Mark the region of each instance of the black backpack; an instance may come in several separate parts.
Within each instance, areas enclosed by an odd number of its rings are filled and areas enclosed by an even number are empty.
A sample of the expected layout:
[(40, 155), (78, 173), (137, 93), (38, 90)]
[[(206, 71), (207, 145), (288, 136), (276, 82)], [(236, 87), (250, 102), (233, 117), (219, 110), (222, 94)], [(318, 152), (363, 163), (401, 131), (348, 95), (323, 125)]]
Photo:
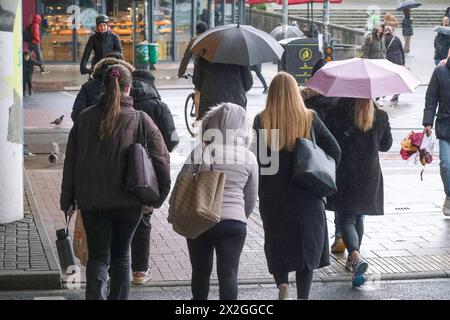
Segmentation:
[(23, 42), (31, 42), (33, 38), (33, 35), (31, 31), (31, 25), (28, 25), (23, 31)]

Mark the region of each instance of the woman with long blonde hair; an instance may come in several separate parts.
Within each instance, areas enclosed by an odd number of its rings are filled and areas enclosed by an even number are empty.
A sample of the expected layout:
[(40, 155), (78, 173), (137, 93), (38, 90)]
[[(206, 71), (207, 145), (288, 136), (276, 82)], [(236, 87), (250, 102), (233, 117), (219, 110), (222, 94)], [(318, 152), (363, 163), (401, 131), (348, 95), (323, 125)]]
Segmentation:
[[(325, 213), (325, 206), (324, 199), (318, 197), (311, 191), (296, 184), (292, 180), (294, 164), (295, 141), (300, 138), (311, 139), (311, 131), (315, 134), (317, 144), (338, 163), (340, 156), (340, 150), (336, 141), (319, 118), (316, 113), (306, 108), (301, 97), (296, 80), (288, 73), (280, 72), (273, 80), (269, 88), (265, 110), (256, 116), (253, 127), (256, 131), (257, 141), (257, 156), (260, 169), (260, 186), (259, 191), (260, 209), (265, 235), (265, 250), (269, 271), (273, 275), (279, 291), (279, 299), (286, 299), (288, 295), (288, 274), (292, 271), (296, 271), (297, 289), (297, 299), (308, 299), (314, 269), (323, 267), (329, 264), (328, 234)], [(270, 164), (265, 160), (269, 154)]]
[(337, 170), (337, 181), (338, 193), (329, 199), (327, 208), (336, 211), (339, 225), (342, 230), (343, 239), (349, 254), (346, 264), (346, 268), (353, 273), (352, 284), (355, 288), (365, 283), (364, 274), (369, 266), (360, 253), (360, 249), (364, 231), (363, 215), (384, 215), (384, 208), (383, 179), (379, 159), (379, 151), (385, 152), (389, 150), (392, 144), (391, 130), (387, 113), (377, 108), (371, 99), (348, 99), (342, 99), (340, 105), (329, 113), (326, 120), (326, 124), (337, 140), (342, 150), (341, 162)]

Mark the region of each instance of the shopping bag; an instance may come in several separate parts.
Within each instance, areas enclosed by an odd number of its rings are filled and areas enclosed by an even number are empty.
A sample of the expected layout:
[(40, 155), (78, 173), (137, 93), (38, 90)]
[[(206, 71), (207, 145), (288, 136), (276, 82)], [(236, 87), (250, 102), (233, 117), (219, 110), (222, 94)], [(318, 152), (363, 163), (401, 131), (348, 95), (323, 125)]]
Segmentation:
[(88, 256), (88, 252), (87, 239), (85, 230), (80, 210), (77, 210), (75, 225), (73, 240), (73, 246), (74, 254), (80, 261), (83, 266), (87, 266)]

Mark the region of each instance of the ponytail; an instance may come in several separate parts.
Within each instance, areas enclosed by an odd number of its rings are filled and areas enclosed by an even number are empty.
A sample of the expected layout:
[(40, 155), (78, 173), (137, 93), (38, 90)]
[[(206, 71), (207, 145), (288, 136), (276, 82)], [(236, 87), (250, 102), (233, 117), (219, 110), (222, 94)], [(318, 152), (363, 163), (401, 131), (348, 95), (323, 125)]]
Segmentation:
[(373, 101), (370, 99), (357, 99), (355, 106), (355, 110), (354, 114), (355, 120), (355, 126), (364, 132), (366, 132), (372, 128), (375, 117), (375, 109)]
[(105, 90), (101, 103), (103, 108), (100, 118), (100, 123), (98, 135), (100, 140), (104, 140), (112, 136), (116, 127), (121, 111), (120, 98), (125, 89), (131, 85), (131, 74), (129, 70), (120, 65), (113, 65), (106, 71), (104, 80)]

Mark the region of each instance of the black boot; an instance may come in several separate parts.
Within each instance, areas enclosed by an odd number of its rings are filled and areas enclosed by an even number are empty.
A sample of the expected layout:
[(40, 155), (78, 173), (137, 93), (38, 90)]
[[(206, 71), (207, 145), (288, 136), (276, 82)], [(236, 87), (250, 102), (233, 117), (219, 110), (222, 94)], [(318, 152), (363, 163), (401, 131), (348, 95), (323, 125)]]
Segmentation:
[(33, 94), (32, 89), (30, 86), (28, 90), (29, 90), (29, 95), (31, 96)]

